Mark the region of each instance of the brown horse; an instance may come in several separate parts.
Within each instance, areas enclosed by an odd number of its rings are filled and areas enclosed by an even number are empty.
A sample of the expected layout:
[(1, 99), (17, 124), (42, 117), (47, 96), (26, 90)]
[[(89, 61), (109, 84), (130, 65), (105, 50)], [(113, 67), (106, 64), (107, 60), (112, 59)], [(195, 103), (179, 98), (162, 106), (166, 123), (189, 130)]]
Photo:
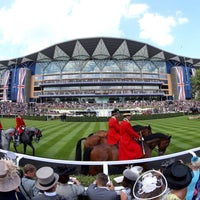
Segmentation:
[[(97, 145), (100, 144), (107, 144), (107, 131), (103, 130), (99, 130), (101, 131), (98, 131), (94, 133), (89, 135), (85, 140), (84, 144), (84, 148), (92, 147)], [(151, 134), (152, 134), (151, 127), (150, 125), (148, 126), (134, 125), (136, 126), (132, 126), (133, 130), (135, 130), (137, 133), (142, 135), (142, 137), (145, 137)]]
[[(88, 149), (86, 148), (91, 148), (99, 144), (107, 144), (107, 131), (103, 130), (99, 130), (98, 132), (92, 133), (86, 138), (85, 137), (80, 139), (77, 143), (76, 148), (76, 153), (75, 160), (80, 161), (81, 161), (82, 156), (81, 151), (81, 144), (83, 140), (85, 140), (84, 145), (84, 150)], [(132, 126), (133, 130), (135, 130), (137, 133), (142, 135), (142, 137), (145, 137), (152, 134), (152, 130), (150, 125), (146, 126), (138, 125), (134, 125), (136, 126)]]
[[(84, 153), (84, 157), (83, 160), (86, 161), (114, 161), (118, 160), (118, 145), (99, 144), (99, 145), (85, 149)], [(172, 137), (161, 133), (154, 133), (144, 138), (144, 146), (145, 154), (143, 158), (146, 158), (151, 157), (153, 149), (157, 148), (158, 146), (158, 154), (159, 156), (164, 154), (166, 150), (170, 143), (171, 138)], [(88, 170), (90, 175), (94, 175), (99, 172), (103, 170), (101, 166), (96, 166), (94, 165), (89, 167), (89, 170), (87, 166), (84, 166), (83, 171), (84, 174), (87, 174)]]

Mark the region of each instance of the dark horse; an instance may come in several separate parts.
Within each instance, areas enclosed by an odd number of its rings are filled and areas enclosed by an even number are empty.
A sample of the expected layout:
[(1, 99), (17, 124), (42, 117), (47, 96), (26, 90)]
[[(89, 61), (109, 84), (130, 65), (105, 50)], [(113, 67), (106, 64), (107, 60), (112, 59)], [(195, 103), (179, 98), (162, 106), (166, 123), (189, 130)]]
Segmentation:
[[(118, 160), (118, 145), (99, 144), (95, 146), (88, 148), (84, 150), (83, 159), (85, 161), (114, 161)], [(143, 158), (147, 158), (152, 156), (152, 152), (157, 146), (158, 150), (158, 155), (163, 155), (165, 152), (170, 143), (171, 138), (172, 137), (161, 133), (154, 133), (144, 138), (144, 146), (145, 154)], [(90, 166), (90, 170), (87, 166), (83, 166), (83, 173), (87, 174), (89, 170), (89, 175), (94, 175), (98, 172), (102, 170), (103, 169), (99, 166)]]
[[(99, 130), (98, 132), (92, 133), (86, 138), (85, 137), (80, 139), (77, 144), (76, 149), (76, 154), (75, 159), (77, 160), (81, 160), (82, 155), (80, 154), (80, 150), (78, 148), (82, 147), (81, 146), (82, 141), (85, 140), (84, 145), (84, 149), (90, 148), (99, 144), (107, 144), (107, 131), (103, 130)], [(146, 126), (138, 125), (134, 125), (136, 126), (132, 126), (132, 127), (137, 133), (142, 135), (142, 137), (145, 137), (151, 134), (152, 134), (152, 130), (150, 125)]]
[[(33, 127), (26, 127), (23, 134), (22, 135), (20, 141), (24, 146), (24, 154), (26, 154), (26, 151), (27, 145), (31, 147), (32, 149), (32, 154), (34, 157), (35, 153), (35, 149), (32, 143), (34, 137), (34, 141), (38, 143), (42, 135), (42, 131), (40, 129)], [(2, 144), (1, 142), (2, 149), (7, 150), (9, 150), (10, 144), (11, 141), (13, 136), (16, 132), (17, 131), (13, 128), (6, 130), (2, 132)], [(17, 152), (17, 147), (15, 143), (13, 145), (16, 152)]]

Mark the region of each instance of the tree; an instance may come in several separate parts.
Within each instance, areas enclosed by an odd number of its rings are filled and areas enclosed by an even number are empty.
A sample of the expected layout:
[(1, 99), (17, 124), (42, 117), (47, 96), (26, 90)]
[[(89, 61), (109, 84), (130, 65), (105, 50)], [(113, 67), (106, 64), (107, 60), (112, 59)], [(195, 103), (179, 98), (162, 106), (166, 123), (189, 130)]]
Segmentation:
[(192, 95), (194, 99), (199, 100), (200, 100), (200, 69), (199, 69), (197, 70), (196, 71), (196, 75), (192, 77), (191, 76), (192, 91)]

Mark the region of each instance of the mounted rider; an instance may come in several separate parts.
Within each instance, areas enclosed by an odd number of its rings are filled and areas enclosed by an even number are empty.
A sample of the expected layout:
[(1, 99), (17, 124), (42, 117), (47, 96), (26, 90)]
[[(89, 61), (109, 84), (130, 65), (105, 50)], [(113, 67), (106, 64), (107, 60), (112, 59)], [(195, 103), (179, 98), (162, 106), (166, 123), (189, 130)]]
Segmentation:
[(1, 135), (3, 128), (1, 121), (0, 122), (0, 143), (1, 141)]
[(17, 129), (15, 136), (14, 135), (14, 140), (15, 144), (19, 144), (21, 136), (24, 132), (26, 125), (22, 116), (20, 112), (18, 112), (18, 114), (16, 118), (16, 131)]
[(119, 160), (131, 160), (141, 158), (144, 156), (143, 149), (137, 141), (143, 139), (139, 134), (134, 131), (130, 122), (131, 117), (131, 113), (132, 112), (128, 111), (127, 112), (123, 114), (124, 118), (120, 124), (120, 134), (121, 136), (119, 144)]

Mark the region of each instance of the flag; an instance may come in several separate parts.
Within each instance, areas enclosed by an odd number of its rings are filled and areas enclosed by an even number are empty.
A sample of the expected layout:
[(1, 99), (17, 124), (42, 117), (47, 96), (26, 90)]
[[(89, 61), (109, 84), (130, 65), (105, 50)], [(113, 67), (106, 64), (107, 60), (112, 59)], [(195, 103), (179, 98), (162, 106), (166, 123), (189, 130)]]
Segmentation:
[(19, 69), (18, 78), (18, 83), (17, 90), (18, 88), (17, 93), (17, 102), (25, 103), (24, 102), (24, 91), (25, 85), (24, 85), (26, 73), (26, 69), (22, 68)]
[(184, 80), (184, 76), (183, 71), (181, 67), (176, 67), (177, 80), (178, 90), (178, 100), (185, 100), (185, 90), (184, 85), (185, 87)]
[(8, 70), (6, 70), (4, 74), (3, 85), (3, 100), (6, 101), (8, 100), (8, 82), (10, 75), (10, 71)]

